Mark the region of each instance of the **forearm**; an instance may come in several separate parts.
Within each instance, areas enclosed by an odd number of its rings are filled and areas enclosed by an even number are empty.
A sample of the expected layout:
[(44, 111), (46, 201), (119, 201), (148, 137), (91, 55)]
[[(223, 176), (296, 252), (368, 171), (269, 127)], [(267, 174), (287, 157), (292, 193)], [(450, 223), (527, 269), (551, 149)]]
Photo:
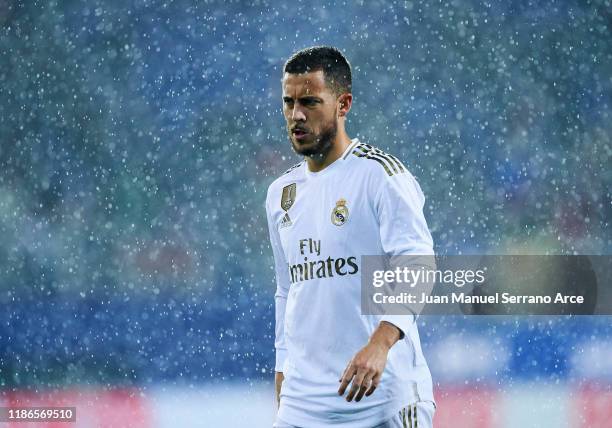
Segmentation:
[(280, 393), (283, 381), (284, 381), (284, 376), (282, 372), (275, 372), (275, 397), (277, 405), (278, 407), (280, 403)]
[(275, 372), (282, 372), (285, 359), (287, 354), (284, 329), (284, 323), (287, 297), (283, 295), (278, 290), (275, 297)]
[(388, 349), (389, 349), (401, 338), (402, 334), (401, 330), (397, 327), (391, 323), (386, 321), (381, 321), (376, 329), (370, 337), (369, 342), (381, 345)]

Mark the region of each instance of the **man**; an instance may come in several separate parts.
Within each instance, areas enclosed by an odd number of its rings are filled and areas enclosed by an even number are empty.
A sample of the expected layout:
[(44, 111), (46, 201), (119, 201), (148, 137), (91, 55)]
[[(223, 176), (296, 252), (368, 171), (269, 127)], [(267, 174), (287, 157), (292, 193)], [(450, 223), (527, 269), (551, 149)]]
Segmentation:
[(275, 260), (276, 282), (276, 393), (279, 406), (275, 428), (304, 427), (311, 428), (331, 426), (358, 428), (431, 426), (434, 409), (431, 376), (423, 356), (414, 316), (361, 315), (360, 297), (361, 293), (360, 264), (362, 255), (431, 255), (433, 243), (422, 212), (424, 199), (419, 185), (398, 159), (348, 136), (345, 129), (345, 122), (352, 105), (350, 64), (336, 48), (314, 47), (298, 51), (286, 62), (282, 81), (284, 114), (293, 150), (306, 158), (269, 185), (266, 206), (271, 243)]

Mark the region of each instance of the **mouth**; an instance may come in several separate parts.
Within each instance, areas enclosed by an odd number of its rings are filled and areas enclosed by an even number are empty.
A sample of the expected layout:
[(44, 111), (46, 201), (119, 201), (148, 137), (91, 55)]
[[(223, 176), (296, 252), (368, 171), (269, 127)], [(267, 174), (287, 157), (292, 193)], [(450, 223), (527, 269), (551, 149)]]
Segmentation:
[(308, 132), (300, 128), (294, 128), (292, 131), (292, 135), (294, 136), (296, 140), (301, 140), (310, 134)]

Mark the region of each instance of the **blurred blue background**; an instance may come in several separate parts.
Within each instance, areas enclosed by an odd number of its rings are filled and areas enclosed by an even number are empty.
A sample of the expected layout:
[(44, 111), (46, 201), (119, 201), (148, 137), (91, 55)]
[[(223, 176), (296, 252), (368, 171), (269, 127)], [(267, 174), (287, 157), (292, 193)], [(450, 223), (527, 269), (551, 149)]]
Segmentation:
[[(0, 1), (0, 382), (5, 391), (33, 391), (71, 386), (128, 387), (143, 391), (153, 385), (270, 384), (273, 370), (273, 272), (263, 206), (268, 183), (299, 159), (290, 149), (282, 118), (280, 81), (283, 61), (296, 50), (319, 43), (341, 48), (353, 66), (354, 105), (348, 120), (348, 133), (398, 156), (418, 179), (427, 198), (425, 212), (439, 254), (611, 254), (612, 176), (612, 4), (608, 1), (380, 1), (287, 3), (278, 1)], [(475, 382), (505, 391), (517, 382), (597, 382), (609, 390), (612, 354), (612, 325), (607, 317), (493, 318), (434, 317), (422, 320), (421, 335), (437, 386)], [(483, 356), (462, 364), (473, 349)]]

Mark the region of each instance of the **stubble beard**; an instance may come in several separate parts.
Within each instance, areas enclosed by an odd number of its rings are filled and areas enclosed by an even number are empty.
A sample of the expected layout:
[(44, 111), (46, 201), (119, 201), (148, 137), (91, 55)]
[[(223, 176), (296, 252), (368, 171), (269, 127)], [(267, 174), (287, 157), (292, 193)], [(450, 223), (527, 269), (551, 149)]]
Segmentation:
[(315, 159), (315, 160), (320, 161), (324, 160), (332, 148), (337, 135), (337, 130), (338, 128), (337, 123), (334, 119), (328, 127), (327, 127), (320, 133), (315, 136), (315, 143), (310, 145), (307, 147), (303, 147), (294, 141), (292, 137), (290, 137), (291, 143), (294, 150), (297, 154)]

